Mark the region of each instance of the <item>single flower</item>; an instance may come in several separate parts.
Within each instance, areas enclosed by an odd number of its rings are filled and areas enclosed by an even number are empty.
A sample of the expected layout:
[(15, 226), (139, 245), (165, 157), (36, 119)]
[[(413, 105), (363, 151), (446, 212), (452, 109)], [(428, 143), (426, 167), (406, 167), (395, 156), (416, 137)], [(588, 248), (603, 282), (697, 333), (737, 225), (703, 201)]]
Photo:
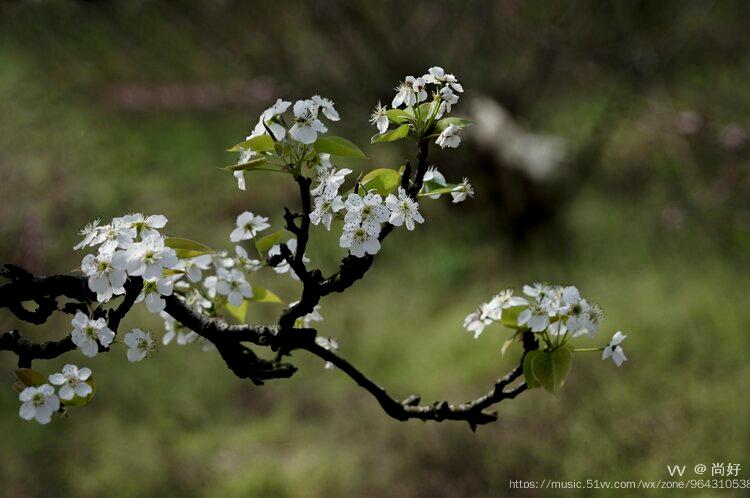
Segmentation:
[(127, 357), (130, 362), (135, 362), (140, 361), (151, 354), (155, 349), (155, 343), (150, 332), (145, 332), (140, 329), (134, 329), (125, 335), (123, 341), (128, 346)]
[(317, 105), (324, 115), (327, 118), (332, 121), (339, 121), (340, 117), (338, 113), (334, 107), (334, 102), (329, 99), (316, 95), (310, 98)]
[(294, 124), (289, 132), (293, 139), (304, 144), (313, 144), (317, 139), (317, 134), (327, 132), (327, 128), (323, 124), (318, 118), (318, 106), (313, 100), (298, 100), (294, 105)]
[(54, 388), (47, 383), (37, 387), (26, 387), (19, 395), (19, 399), (22, 403), (19, 412), (20, 417), (26, 420), (30, 420), (34, 419), (41, 424), (46, 424), (50, 422), (52, 413), (56, 412), (60, 406), (59, 398), (55, 395)]
[(418, 210), (419, 204), (408, 196), (404, 188), (398, 187), (398, 197), (390, 193), (385, 202), (386, 206), (390, 211), (389, 223), (397, 227), (405, 224), (409, 232), (415, 228), (415, 223), (423, 223), (424, 219)]
[(460, 135), (462, 129), (453, 124), (449, 124), (440, 134), (436, 140), (436, 144), (443, 148), (456, 148), (460, 144), (461, 140)]
[(469, 182), (467, 178), (464, 178), (462, 182), (451, 191), (452, 201), (454, 203), (459, 203), (464, 201), (467, 197), (474, 198), (474, 191), (472, 186)]
[(386, 113), (387, 110), (379, 101), (377, 105), (370, 116), (369, 122), (373, 125), (376, 126), (380, 134), (382, 134), (386, 132), (389, 126), (389, 121), (388, 117)]
[(95, 320), (90, 319), (87, 315), (81, 312), (77, 312), (75, 316), (71, 321), (73, 328), (71, 336), (72, 341), (86, 357), (94, 357), (98, 352), (99, 344), (105, 347), (109, 346), (115, 337), (115, 333), (109, 329), (104, 318), (99, 318)]
[(257, 216), (247, 210), (237, 217), (236, 222), (236, 228), (230, 233), (230, 240), (235, 243), (244, 240), (252, 239), (260, 232), (270, 227), (267, 217)]
[(620, 331), (617, 331), (613, 336), (610, 342), (603, 351), (602, 358), (604, 360), (611, 357), (616, 366), (620, 367), (623, 362), (627, 360), (623, 348), (619, 345), (627, 336)]
[(60, 399), (67, 401), (71, 400), (76, 396), (85, 397), (92, 393), (92, 387), (86, 382), (90, 377), (92, 373), (89, 368), (80, 368), (71, 364), (66, 364), (62, 369), (62, 373), (56, 373), (49, 376), (49, 382), (53, 385), (60, 386), (58, 395)]
[(350, 252), (353, 256), (361, 258), (366, 254), (375, 255), (380, 249), (381, 245), (376, 234), (369, 231), (364, 227), (360, 225), (345, 225), (344, 230), (340, 238), (340, 247), (344, 248), (348, 248)]

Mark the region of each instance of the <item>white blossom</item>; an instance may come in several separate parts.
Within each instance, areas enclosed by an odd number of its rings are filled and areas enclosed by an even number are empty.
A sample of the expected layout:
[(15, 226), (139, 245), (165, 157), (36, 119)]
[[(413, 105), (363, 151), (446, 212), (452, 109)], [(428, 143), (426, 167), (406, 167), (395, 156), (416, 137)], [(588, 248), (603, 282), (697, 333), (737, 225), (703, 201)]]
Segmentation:
[(391, 104), (394, 109), (397, 108), (403, 104), (407, 106), (413, 106), (417, 103), (427, 100), (427, 93), (425, 89), (425, 80), (421, 78), (416, 78), (412, 76), (407, 76), (395, 89), (397, 93)]
[(439, 119), (446, 113), (450, 113), (451, 111), (452, 105), (457, 103), (459, 99), (459, 96), (454, 94), (452, 88), (448, 86), (442, 87), (439, 92), (439, 96), (441, 101), (435, 118)]
[(579, 303), (572, 307), (566, 323), (568, 330), (576, 337), (586, 334), (590, 337), (594, 336), (598, 330), (599, 322), (603, 315), (601, 308), (594, 304), (588, 303), (584, 298)]
[(381, 245), (378, 239), (377, 233), (372, 233), (361, 225), (345, 225), (344, 230), (340, 238), (340, 247), (344, 248), (348, 248), (351, 254), (356, 257), (363, 257), (367, 254), (374, 255), (380, 250)]
[(165, 345), (169, 344), (176, 338), (176, 343), (181, 346), (195, 342), (197, 340), (201, 345), (203, 351), (209, 351), (214, 348), (213, 344), (209, 341), (195, 332), (185, 327), (168, 314), (163, 312), (161, 315), (164, 320), (165, 332), (161, 342)]
[(388, 220), (390, 213), (386, 206), (383, 205), (383, 199), (379, 194), (373, 193), (369, 193), (362, 197), (355, 193), (351, 193), (347, 198), (345, 205), (347, 212), (345, 216), (345, 222), (349, 224), (360, 224), (375, 227), (379, 230), (380, 225)]
[(159, 237), (160, 233), (159, 230), (165, 227), (168, 221), (166, 217), (162, 215), (154, 215), (146, 216), (141, 213), (133, 213), (122, 217), (123, 222), (129, 224), (131, 228), (135, 229), (137, 234), (141, 236), (142, 239), (148, 237)]
[[(439, 186), (438, 188), (447, 186), (447, 182), (443, 174), (434, 166), (429, 166), (423, 178), (423, 190), (425, 193), (429, 193), (431, 189), (429, 183), (433, 183)], [(436, 194), (427, 196), (431, 199), (438, 199), (440, 196), (440, 194)]]
[(85, 367), (80, 369), (76, 366), (71, 364), (66, 364), (62, 369), (62, 373), (56, 373), (49, 376), (49, 382), (54, 385), (59, 386), (59, 398), (66, 401), (72, 400), (76, 396), (85, 397), (92, 393), (92, 387), (85, 381), (90, 378), (92, 373), (90, 369)]
[(88, 245), (93, 246), (100, 245), (99, 251), (107, 253), (112, 252), (119, 248), (122, 249), (127, 249), (132, 243), (137, 234), (136, 229), (132, 227), (130, 223), (126, 222), (123, 218), (115, 218), (107, 225), (93, 228), (95, 235), (91, 237)]
[(278, 122), (275, 118), (283, 114), (288, 109), (292, 102), (285, 101), (279, 98), (274, 104), (262, 113), (257, 124), (252, 133), (247, 139), (267, 133), (266, 127), (271, 130), (273, 137), (277, 140), (282, 140), (286, 134), (286, 130), (283, 125)]
[(422, 78), (425, 82), (438, 85), (446, 85), (452, 88), (452, 90), (460, 93), (463, 92), (463, 88), (453, 74), (446, 74), (443, 68), (436, 66), (429, 68), (427, 75), (426, 73)]
[[(289, 264), (286, 260), (284, 260), (273, 268), (276, 273), (281, 274), (289, 272), (292, 277), (296, 280), (300, 280), (298, 276), (291, 268)], [(285, 244), (293, 256), (296, 255), (297, 245), (297, 240), (293, 238), (288, 240)], [(268, 258), (281, 254), (281, 248), (279, 244), (272, 247), (268, 252)], [(303, 255), (302, 261), (306, 263), (310, 261), (307, 256)]]
[(253, 272), (259, 270), (261, 267), (262, 263), (258, 260), (250, 258), (246, 250), (242, 246), (236, 245), (235, 250), (237, 264), (236, 266), (245, 272)]
[(373, 125), (376, 126), (380, 134), (382, 134), (386, 132), (389, 126), (389, 121), (388, 117), (386, 113), (386, 108), (382, 106), (379, 101), (377, 105), (370, 116), (369, 122)]
[(146, 332), (136, 328), (126, 334), (123, 339), (123, 342), (128, 346), (127, 357), (130, 362), (137, 362), (142, 360), (151, 354), (155, 349), (155, 343), (150, 332)]
[(230, 240), (235, 243), (244, 240), (252, 239), (260, 232), (270, 227), (267, 217), (257, 216), (247, 210), (237, 217), (236, 222), (236, 228), (230, 233)]
[(323, 195), (314, 199), (314, 208), (309, 216), (311, 221), (314, 225), (323, 224), (327, 230), (330, 230), (330, 226), (333, 219), (333, 214), (343, 209), (345, 205), (340, 195), (331, 196)]
[(620, 331), (617, 331), (613, 336), (609, 344), (603, 351), (602, 358), (604, 360), (611, 357), (613, 361), (618, 367), (622, 365), (623, 362), (627, 360), (623, 348), (619, 345), (627, 336)]
[(242, 171), (235, 171), (233, 174), (237, 181), (238, 187), (240, 190), (245, 191), (246, 189), (246, 185), (245, 181), (244, 172)]
[(324, 115), (327, 118), (332, 121), (339, 121), (340, 117), (338, 113), (334, 108), (334, 104), (332, 100), (316, 95), (310, 98), (317, 105)]
[(460, 135), (462, 129), (453, 124), (449, 124), (440, 134), (436, 140), (436, 144), (443, 148), (456, 148), (460, 144), (461, 140)]
[(218, 280), (216, 286), (216, 292), (227, 297), (227, 301), (234, 306), (240, 306), (244, 299), (250, 299), (253, 295), (253, 291), (244, 274), (236, 268), (230, 271), (220, 269), (217, 273)]
[(71, 321), (73, 328), (71, 336), (72, 341), (81, 351), (86, 357), (94, 357), (98, 352), (98, 343), (107, 348), (111, 343), (115, 336), (114, 332), (108, 328), (106, 321), (102, 317), (92, 321), (85, 313), (77, 312), (75, 316)]
[(389, 223), (395, 226), (400, 226), (405, 224), (409, 232), (415, 228), (415, 223), (423, 223), (424, 219), (418, 210), (419, 204), (408, 196), (404, 188), (398, 187), (398, 198), (392, 194), (389, 194), (385, 202), (386, 206), (390, 211)]
[(474, 337), (478, 339), (485, 327), (501, 320), (503, 310), (516, 306), (520, 306), (528, 304), (524, 298), (513, 295), (513, 289), (507, 289), (495, 295), (489, 302), (481, 304), (476, 311), (466, 316), (463, 325), (466, 330), (474, 333)]
[(200, 282), (203, 278), (203, 272), (210, 269), (213, 258), (211, 254), (204, 254), (190, 259), (184, 262), (185, 269), (188, 277), (191, 282)]
[(454, 203), (459, 203), (463, 201), (468, 197), (473, 198), (474, 196), (474, 191), (472, 186), (468, 179), (464, 178), (462, 182), (451, 191), (452, 201)]
[(550, 324), (550, 317), (546, 310), (538, 303), (533, 303), (526, 309), (521, 312), (518, 317), (518, 325), (528, 327), (533, 332), (540, 332), (545, 330)]
[(137, 303), (143, 300), (148, 310), (152, 313), (159, 313), (165, 309), (166, 302), (161, 296), (172, 296), (174, 287), (174, 277), (159, 277), (161, 278), (144, 279), (144, 286), (141, 293), (135, 302)]
[[(297, 325), (303, 328), (309, 328), (313, 322), (318, 322), (323, 321), (323, 317), (321, 313), (320, 314), (321, 305), (314, 305), (313, 311), (298, 319)], [(288, 307), (290, 308), (298, 304), (300, 301), (296, 301), (289, 303)]]
[(327, 128), (318, 118), (318, 106), (313, 100), (298, 100), (294, 105), (294, 112), (295, 122), (289, 132), (293, 139), (304, 144), (313, 144), (317, 139), (317, 134), (327, 132)]
[(97, 300), (100, 302), (105, 302), (111, 299), (115, 295), (121, 295), (125, 293), (124, 285), (127, 278), (126, 271), (128, 261), (124, 251), (117, 251), (113, 253), (105, 252), (100, 252), (96, 255), (89, 254), (84, 257), (81, 264), (81, 270), (88, 278), (88, 284), (90, 289), (97, 294)]
[[(315, 336), (315, 343), (319, 346), (331, 352), (335, 352), (339, 349), (339, 345), (335, 338), (329, 338), (321, 336)], [(330, 362), (325, 362), (325, 369), (331, 369), (334, 365)]]
[(315, 188), (310, 191), (312, 195), (316, 196), (323, 195), (336, 195), (340, 186), (344, 183), (346, 176), (353, 171), (347, 168), (343, 168), (338, 170), (332, 166), (328, 167), (322, 166), (316, 167), (316, 180), (318, 184)]
[(145, 279), (161, 278), (164, 269), (173, 269), (178, 265), (179, 261), (174, 250), (166, 246), (163, 238), (156, 235), (150, 234), (139, 242), (132, 244), (128, 249), (126, 253), (128, 260), (127, 268), (128, 272), (131, 276), (141, 276)]
[(99, 226), (101, 220), (97, 218), (90, 223), (84, 226), (79, 232), (80, 235), (84, 237), (83, 240), (74, 246), (74, 250), (78, 250), (86, 246), (90, 245), (99, 232), (103, 227)]
[(25, 420), (30, 420), (34, 419), (41, 424), (46, 424), (50, 422), (52, 413), (56, 412), (60, 406), (60, 402), (51, 385), (46, 384), (36, 387), (31, 386), (25, 388), (19, 395), (19, 399), (22, 403), (19, 412), (19, 416)]

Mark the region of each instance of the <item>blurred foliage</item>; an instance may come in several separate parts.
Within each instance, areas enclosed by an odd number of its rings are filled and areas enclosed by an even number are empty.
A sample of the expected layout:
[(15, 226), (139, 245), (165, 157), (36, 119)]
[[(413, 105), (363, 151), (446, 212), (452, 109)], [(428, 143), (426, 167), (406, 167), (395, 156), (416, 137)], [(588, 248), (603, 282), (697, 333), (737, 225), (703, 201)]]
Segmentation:
[[(478, 200), (454, 207), (441, 202), (423, 206), (428, 222), (413, 233), (395, 233), (365, 281), (323, 303), (323, 333), (339, 338), (344, 354), (398, 396), (419, 392), (424, 399), (471, 399), (513, 364), (498, 353), (507, 333), (492, 329), (475, 341), (459, 327), (464, 315), (496, 290), (541, 278), (577, 285), (609, 313), (603, 329), (624, 328), (629, 362), (617, 370), (593, 356), (576, 356), (571, 377), (558, 398), (536, 390), (500, 407), (500, 422), (475, 434), (462, 425), (399, 423), (386, 418), (373, 401), (342, 376), (303, 356), (295, 357), (302, 370), (292, 379), (256, 388), (233, 378), (216, 355), (195, 348), (163, 347), (154, 360), (128, 365), (124, 351), (86, 362), (97, 375), (98, 394), (90, 405), (44, 428), (17, 418), (18, 401), (9, 387), (0, 398), (0, 496), (501, 496), (511, 479), (665, 479), (667, 465), (738, 461), (747, 477), (749, 368), (747, 364), (749, 311), (750, 181), (746, 132), (750, 107), (745, 2), (515, 2), (352, 2), (5, 2), (0, 14), (0, 261), (20, 263), (39, 273), (67, 272), (81, 262), (72, 247), (84, 222), (137, 210), (167, 214), (171, 233), (223, 247), (237, 212), (247, 209), (280, 219), (281, 205), (294, 203), (294, 187), (262, 173), (249, 179), (248, 193), (238, 192), (230, 174), (217, 170), (234, 158), (223, 150), (241, 139), (278, 94), (291, 99), (317, 92), (334, 99), (344, 118), (334, 131), (353, 138), (379, 166), (395, 166), (412, 152), (393, 144), (369, 146), (366, 116), (375, 101), (389, 102), (396, 80), (438, 63), (459, 75), (467, 92), (495, 97), (524, 127), (561, 136), (583, 151), (604, 123), (606, 132), (595, 157), (581, 168), (561, 170), (564, 200), (539, 194), (556, 221), (530, 225), (521, 246), (503, 235), (508, 220), (486, 206), (498, 204), (487, 164), (471, 145), (434, 158), (451, 180), (466, 174), (476, 182)], [(330, 270), (341, 253), (332, 234), (316, 233), (311, 258)], [(66, 333), (66, 320), (58, 318), (38, 330), (22, 328), (35, 338)], [(154, 317), (141, 310), (124, 325), (161, 327)], [(11, 355), (1, 353), (0, 383), (13, 383)], [(273, 319), (276, 305), (255, 305), (251, 312), (259, 321)], [(272, 284), (284, 300), (295, 300), (295, 283)], [(3, 312), (0, 331), (17, 325)], [(35, 365), (49, 373), (66, 361)]]

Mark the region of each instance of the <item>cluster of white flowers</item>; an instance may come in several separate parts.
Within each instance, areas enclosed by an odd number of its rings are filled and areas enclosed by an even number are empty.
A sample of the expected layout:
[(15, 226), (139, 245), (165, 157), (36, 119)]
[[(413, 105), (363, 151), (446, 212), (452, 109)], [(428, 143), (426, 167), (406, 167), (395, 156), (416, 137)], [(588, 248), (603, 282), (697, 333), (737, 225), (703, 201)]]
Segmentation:
[[(339, 121), (340, 117), (331, 100), (317, 95), (315, 95), (308, 99), (296, 101), (292, 108), (293, 116), (293, 125), (288, 130), (289, 135), (292, 140), (307, 145), (314, 143), (318, 139), (318, 134), (326, 133), (328, 129), (320, 119), (321, 114), (331, 121)], [(291, 102), (279, 98), (274, 104), (263, 112), (251, 134), (246, 137), (246, 141), (262, 135), (271, 135), (275, 141), (282, 141), (287, 134), (287, 126), (283, 116), (292, 105)], [(248, 148), (240, 149), (237, 164), (245, 164), (257, 156), (257, 152)], [(241, 190), (245, 190), (246, 186), (243, 171), (235, 171), (234, 175)]]
[[(46, 424), (50, 422), (52, 414), (60, 410), (61, 400), (67, 402), (72, 400), (76, 397), (85, 398), (94, 392), (90, 383), (92, 371), (88, 368), (80, 368), (71, 364), (66, 364), (62, 369), (61, 373), (56, 373), (48, 377), (49, 382), (36, 386), (28, 386), (19, 393), (19, 399), (21, 403), (18, 416), (26, 420), (34, 419), (41, 424)], [(56, 394), (54, 386), (60, 386)]]
[[(435, 66), (430, 68), (427, 73), (420, 77), (407, 76), (395, 88), (396, 94), (391, 103), (392, 109), (399, 109), (402, 105), (408, 108), (413, 107), (429, 98), (428, 85), (432, 85), (432, 97), (437, 104), (432, 112), (433, 115), (423, 117), (432, 120), (439, 120), (446, 114), (450, 113), (453, 105), (459, 101), (459, 94), (463, 92), (463, 88), (454, 75), (445, 72), (443, 68)], [(456, 148), (460, 143), (461, 127), (449, 123), (440, 133), (435, 143), (442, 148)], [(386, 109), (379, 102), (370, 117), (370, 123), (377, 127), (380, 134), (387, 132), (389, 120)]]
[(125, 292), (124, 285), (128, 276), (142, 276), (145, 282), (144, 289), (137, 301), (144, 300), (150, 312), (160, 312), (164, 306), (163, 296), (171, 295), (175, 278), (165, 274), (164, 270), (177, 269), (179, 261), (174, 250), (165, 246), (165, 240), (159, 230), (166, 226), (167, 218), (161, 215), (146, 216), (137, 213), (115, 218), (107, 225), (99, 225), (99, 219), (88, 225), (79, 233), (85, 237), (74, 249), (99, 246), (96, 254), (88, 254), (82, 260), (81, 269), (87, 277), (90, 289), (97, 294), (97, 300), (103, 303)]
[[(569, 338), (575, 338), (585, 334), (592, 339), (598, 330), (600, 320), (604, 316), (601, 308), (581, 297), (578, 289), (573, 286), (564, 286), (537, 283), (523, 286), (523, 296), (515, 296), (511, 288), (497, 294), (489, 301), (480, 305), (476, 310), (465, 317), (463, 326), (466, 330), (473, 333), (475, 338), (479, 337), (487, 326), (501, 322), (504, 311), (515, 307), (514, 322), (508, 325), (526, 329), (541, 336), (552, 345), (558, 347)], [(620, 344), (625, 336), (618, 332), (608, 347), (603, 349), (605, 359), (611, 357), (619, 367), (626, 358)]]
[(316, 174), (315, 179), (317, 183), (315, 187), (310, 191), (313, 196), (313, 209), (310, 215), (311, 223), (315, 225), (323, 224), (329, 231), (331, 223), (335, 214), (344, 208), (344, 203), (339, 193), (339, 189), (346, 179), (346, 176), (353, 171), (347, 168), (336, 169), (331, 163), (329, 154), (319, 154), (319, 165), (316, 166)]

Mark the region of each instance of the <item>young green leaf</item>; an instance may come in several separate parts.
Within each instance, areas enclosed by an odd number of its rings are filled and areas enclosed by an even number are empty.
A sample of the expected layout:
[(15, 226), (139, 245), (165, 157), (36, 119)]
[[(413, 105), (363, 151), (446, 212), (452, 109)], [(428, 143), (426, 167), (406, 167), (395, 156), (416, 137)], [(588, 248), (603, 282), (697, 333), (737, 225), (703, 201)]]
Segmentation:
[(275, 293), (256, 284), (252, 284), (253, 296), (249, 300), (254, 302), (265, 303), (277, 303), (281, 304), (283, 302)]
[(246, 171), (262, 169), (261, 167), (265, 165), (268, 162), (266, 157), (258, 157), (244, 163), (229, 165), (220, 169), (233, 172), (236, 171)]
[(363, 187), (369, 191), (374, 191), (384, 196), (396, 190), (400, 183), (400, 178), (401, 176), (397, 170), (386, 168), (379, 168), (371, 171), (362, 178), (360, 182)]
[(540, 385), (549, 392), (556, 394), (560, 391), (570, 371), (572, 363), (572, 353), (570, 349), (566, 347), (562, 347), (550, 352), (540, 352), (531, 359), (531, 371), (533, 376)]
[(439, 120), (436, 124), (436, 129), (439, 133), (446, 129), (449, 125), (453, 124), (459, 128), (464, 128), (472, 125), (476, 123), (469, 120), (461, 118), (455, 117), (449, 117)]
[(402, 124), (406, 123), (414, 117), (402, 109), (390, 109), (385, 112), (386, 115), (391, 122), (395, 124)]
[(20, 382), (24, 384), (24, 386), (29, 387), (34, 386), (34, 387), (42, 385), (47, 383), (47, 379), (44, 375), (39, 372), (32, 369), (26, 368), (20, 368), (15, 371), (16, 376)]
[(371, 143), (386, 142), (390, 142), (404, 138), (408, 136), (409, 132), (409, 124), (404, 124), (395, 129), (382, 134), (378, 134), (374, 135), (371, 139)]
[(528, 307), (524, 305), (519, 306), (515, 306), (510, 308), (504, 309), (501, 318), (501, 324), (509, 328), (517, 329), (519, 328), (518, 321), (518, 317), (523, 310)]
[(243, 300), (240, 306), (234, 306), (228, 303), (225, 306), (226, 311), (241, 323), (245, 323), (247, 314), (248, 304), (247, 300)]
[(176, 254), (179, 259), (188, 259), (207, 254), (211, 254), (215, 252), (213, 249), (203, 244), (193, 240), (184, 238), (172, 237), (165, 237), (165, 245), (175, 250)]
[(362, 151), (355, 145), (351, 142), (341, 137), (333, 136), (319, 138), (313, 145), (316, 151), (320, 153), (327, 153), (336, 156), (357, 157), (355, 158), (365, 159), (366, 157)]
[(284, 232), (283, 230), (279, 230), (257, 239), (257, 248), (261, 253), (265, 253), (278, 243)]
[(437, 112), (437, 107), (439, 107), (439, 101), (434, 101), (434, 100), (430, 102), (426, 102), (422, 104), (418, 107), (419, 114), (422, 120), (425, 121), (433, 115), (433, 113)]
[(527, 386), (531, 389), (541, 387), (541, 383), (538, 381), (534, 375), (532, 365), (536, 357), (544, 353), (538, 350), (528, 351), (524, 359), (523, 366), (523, 372)]
[(272, 137), (266, 134), (263, 134), (249, 139), (235, 145), (227, 151), (231, 152), (238, 152), (249, 149), (258, 152), (274, 151), (274, 145), (275, 143)]

